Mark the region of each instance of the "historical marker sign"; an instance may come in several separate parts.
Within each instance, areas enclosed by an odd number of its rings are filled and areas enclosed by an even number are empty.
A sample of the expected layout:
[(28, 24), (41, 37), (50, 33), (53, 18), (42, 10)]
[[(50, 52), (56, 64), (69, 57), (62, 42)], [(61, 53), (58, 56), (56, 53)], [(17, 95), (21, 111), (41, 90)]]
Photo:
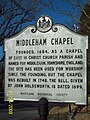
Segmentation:
[(83, 36), (70, 31), (70, 30), (63, 26), (59, 24), (52, 25), (52, 21), (49, 17), (45, 16), (43, 16), (37, 21), (37, 25), (36, 27), (31, 25), (29, 26), (20, 33), (17, 35), (11, 38), (5, 40), (5, 56), (6, 54), (5, 61), (5, 100), (8, 100), (9, 97), (8, 92), (10, 89), (13, 93), (13, 99), (16, 100), (23, 100), (36, 101), (40, 99), (42, 97), (46, 97), (49, 101), (58, 102), (72, 102), (78, 104), (86, 104), (87, 99), (87, 56), (88, 42), (88, 38), (87, 36)]

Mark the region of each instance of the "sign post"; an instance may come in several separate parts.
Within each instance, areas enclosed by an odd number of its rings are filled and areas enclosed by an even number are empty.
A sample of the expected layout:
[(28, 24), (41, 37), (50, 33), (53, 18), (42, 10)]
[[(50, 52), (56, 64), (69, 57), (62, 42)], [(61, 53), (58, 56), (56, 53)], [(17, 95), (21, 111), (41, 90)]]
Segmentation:
[(37, 101), (41, 98), (45, 98), (50, 102), (61, 102), (73, 103), (81, 105), (86, 105), (87, 103), (87, 57), (88, 41), (88, 37), (86, 36), (80, 35), (71, 31), (64, 26), (57, 24), (53, 25), (52, 23), (53, 23), (50, 17), (46, 16), (43, 16), (38, 19), (36, 26), (31, 25), (29, 26), (20, 33), (13, 37), (8, 39), (5, 39), (5, 49), (4, 47), (5, 53), (5, 100), (8, 100), (9, 96), (7, 91), (11, 90), (13, 94), (13, 100)]
[(39, 101), (39, 107), (38, 112), (40, 116), (40, 120), (47, 120), (48, 110), (48, 100), (45, 98), (41, 98)]

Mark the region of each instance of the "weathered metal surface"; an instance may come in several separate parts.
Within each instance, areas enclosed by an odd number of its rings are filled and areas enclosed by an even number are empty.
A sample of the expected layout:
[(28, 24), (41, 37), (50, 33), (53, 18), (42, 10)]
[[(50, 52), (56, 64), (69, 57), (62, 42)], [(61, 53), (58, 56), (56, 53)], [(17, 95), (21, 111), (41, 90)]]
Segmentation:
[[(66, 28), (66, 27), (59, 24), (52, 25), (52, 21), (49, 17), (45, 17), (43, 22), (45, 22), (45, 18), (47, 23), (41, 23), (39, 25), (38, 21), (43, 19), (40, 18), (37, 22), (37, 26), (36, 27), (32, 25), (29, 26), (20, 33), (17, 35), (11, 38), (7, 39), (5, 39), (5, 55), (6, 53), (5, 60), (5, 100), (8, 100), (9, 96), (8, 97), (8, 92), (10, 89), (13, 93), (13, 96), (12, 96), (14, 100), (32, 100), (36, 101), (40, 99), (42, 97), (46, 97), (49, 101), (60, 102), (73, 102), (77, 104), (86, 104), (87, 102), (87, 56), (88, 42), (88, 38), (87, 36), (83, 36), (75, 33)], [(42, 24), (45, 26), (43, 27), (42, 28)], [(47, 22), (48, 20), (49, 22), (48, 24)], [(41, 28), (40, 27), (41, 24)]]

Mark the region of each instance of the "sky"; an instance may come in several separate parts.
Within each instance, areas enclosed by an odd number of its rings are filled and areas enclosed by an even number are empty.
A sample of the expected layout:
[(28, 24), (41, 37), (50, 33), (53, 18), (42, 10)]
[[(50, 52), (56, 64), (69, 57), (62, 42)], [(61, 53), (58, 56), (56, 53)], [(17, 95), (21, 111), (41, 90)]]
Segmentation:
[(3, 47), (0, 47), (0, 59), (2, 59), (3, 49)]
[[(49, 4), (48, 3), (49, 0), (42, 0), (42, 3), (44, 3), (44, 5), (48, 5), (50, 6), (44, 7), (43, 5), (39, 5), (39, 6), (41, 10), (37, 17), (38, 18), (43, 15), (47, 15), (51, 17), (53, 21), (53, 24), (57, 23), (62, 24), (66, 26), (72, 30), (73, 30), (73, 26), (75, 23), (78, 27), (78, 23), (70, 17), (63, 14), (58, 13), (60, 12), (64, 12), (65, 10), (65, 13), (72, 13), (76, 18), (80, 18), (81, 13), (79, 12), (81, 12), (80, 9), (76, 9), (78, 8), (74, 6), (69, 4), (72, 0), (65, 0), (68, 1), (69, 1), (68, 5), (66, 2), (64, 2), (64, 0), (51, 0), (49, 1), (53, 1), (52, 4), (52, 6)], [(35, 20), (30, 23), (26, 23), (21, 27), (24, 28), (28, 25), (33, 24), (34, 24), (35, 26), (36, 22)], [(23, 3), (21, 4), (23, 7), (28, 5), (29, 6), (31, 0), (27, 0), (27, 2), (28, 4)], [(0, 47), (0, 59), (2, 58), (3, 52), (3, 47)], [(6, 5), (6, 0), (2, 0), (1, 5), (4, 6)], [(82, 8), (84, 7), (82, 3), (84, 3), (87, 1), (85, 0), (79, 0), (82, 2), (80, 3)], [(73, 4), (75, 1), (75, 4), (77, 0), (73, 0)], [(9, 1), (13, 1), (11, 0), (8, 1), (8, 4), (13, 5), (9, 3)], [(20, 0), (15, 0), (18, 1)], [(0, 23), (1, 25), (1, 20)]]

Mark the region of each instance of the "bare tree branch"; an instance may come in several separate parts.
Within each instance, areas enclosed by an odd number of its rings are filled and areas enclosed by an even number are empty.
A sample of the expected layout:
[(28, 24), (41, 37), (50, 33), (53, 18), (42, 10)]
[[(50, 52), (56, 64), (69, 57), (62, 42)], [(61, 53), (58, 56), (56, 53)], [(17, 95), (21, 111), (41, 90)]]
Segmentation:
[(4, 61), (5, 57), (3, 54), (2, 60), (1, 58), (0, 62)]
[[(2, 43), (2, 41), (3, 41), (5, 37), (14, 35), (16, 32), (19, 26), (21, 26), (23, 23), (33, 21), (31, 20), (35, 20), (35, 14), (39, 13), (39, 7), (37, 7), (37, 3), (36, 3), (37, 1), (32, 0), (34, 3), (33, 2), (31, 7), (30, 5), (28, 9), (27, 9), (21, 5), (22, 2), (26, 2), (23, 0), (19, 0), (19, 2), (18, 2), (15, 0), (8, 0), (13, 2), (12, 3), (13, 6), (9, 7), (6, 5), (5, 4), (5, 9), (3, 9), (3, 11), (1, 15), (1, 19), (0, 30), (1, 35), (0, 33), (0, 43)], [(11, 28), (12, 28), (12, 31), (14, 32), (9, 32)]]

